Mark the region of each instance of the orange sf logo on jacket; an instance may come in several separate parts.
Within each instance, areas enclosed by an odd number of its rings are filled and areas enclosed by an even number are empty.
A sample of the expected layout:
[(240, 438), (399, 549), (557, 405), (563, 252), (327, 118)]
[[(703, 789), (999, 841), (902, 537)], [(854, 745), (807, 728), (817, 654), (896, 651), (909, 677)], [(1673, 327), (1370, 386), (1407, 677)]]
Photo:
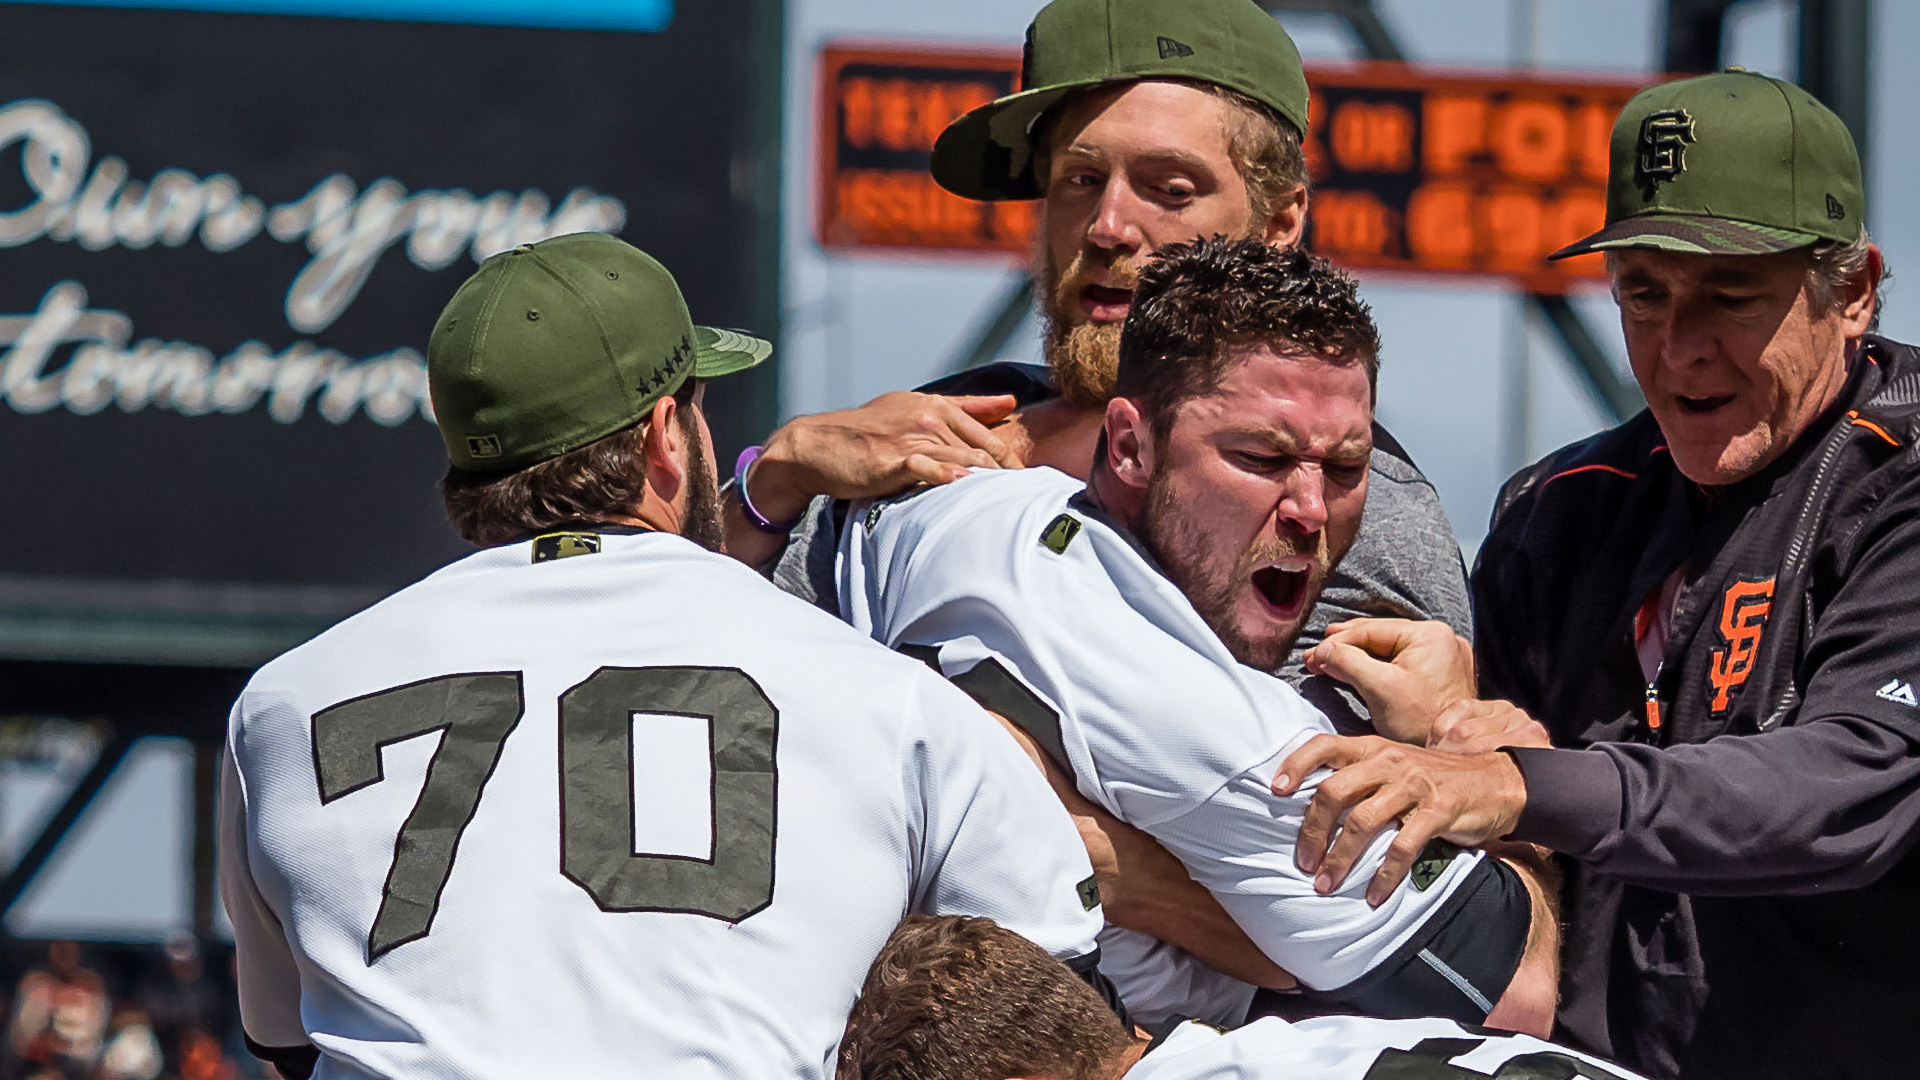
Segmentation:
[(1724, 592), (1718, 630), (1725, 647), (1714, 649), (1708, 677), (1714, 691), (1709, 706), (1714, 716), (1724, 714), (1731, 704), (1733, 693), (1745, 683), (1750, 675), (1766, 620), (1770, 612), (1775, 579), (1769, 578), (1763, 581), (1735, 581)]

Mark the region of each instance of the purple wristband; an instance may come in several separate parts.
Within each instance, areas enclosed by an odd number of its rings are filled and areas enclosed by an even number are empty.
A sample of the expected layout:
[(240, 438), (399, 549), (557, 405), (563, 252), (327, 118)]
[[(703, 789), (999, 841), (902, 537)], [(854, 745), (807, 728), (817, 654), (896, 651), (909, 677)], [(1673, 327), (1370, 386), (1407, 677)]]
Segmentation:
[(756, 509), (749, 497), (746, 479), (749, 466), (763, 454), (763, 446), (753, 445), (745, 448), (736, 459), (733, 477), (733, 484), (746, 520), (757, 530), (768, 534), (786, 536), (798, 524), (798, 520), (784, 524), (773, 522)]

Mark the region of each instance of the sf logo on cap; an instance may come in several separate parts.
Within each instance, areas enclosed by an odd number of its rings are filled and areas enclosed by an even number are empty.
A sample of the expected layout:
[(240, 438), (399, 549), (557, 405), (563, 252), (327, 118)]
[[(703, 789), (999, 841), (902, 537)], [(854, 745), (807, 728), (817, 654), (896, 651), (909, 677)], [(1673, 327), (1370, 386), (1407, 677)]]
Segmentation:
[(1684, 146), (1696, 141), (1694, 120), (1683, 108), (1655, 111), (1645, 117), (1640, 127), (1638, 167), (1640, 179), (1649, 191), (1662, 180), (1671, 180), (1685, 170)]

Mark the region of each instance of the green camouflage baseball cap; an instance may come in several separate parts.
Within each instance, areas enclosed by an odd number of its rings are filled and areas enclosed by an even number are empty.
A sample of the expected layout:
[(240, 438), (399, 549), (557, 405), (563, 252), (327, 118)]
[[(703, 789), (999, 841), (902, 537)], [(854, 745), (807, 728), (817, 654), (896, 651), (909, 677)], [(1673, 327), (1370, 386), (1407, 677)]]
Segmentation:
[(643, 419), (656, 401), (674, 392), (690, 374), (707, 379), (753, 367), (771, 355), (769, 343), (734, 332), (693, 325), (677, 283), (660, 263), (615, 236), (579, 232), (517, 247), (488, 258), (454, 295), (435, 324), (427, 348), (430, 397), (451, 464), (472, 471), (511, 471), (572, 451)]
[(1054, 0), (1038, 13), (1027, 32), (1019, 91), (968, 112), (952, 122), (936, 140), (930, 170), (941, 187), (964, 197), (982, 200), (1038, 198), (1042, 193), (1033, 171), (1033, 136), (1041, 116), (1075, 89), (1147, 79), (1184, 79), (1229, 87), (1273, 109), (1304, 134), (1307, 129), (1308, 90), (1298, 49), (1274, 16), (1252, 0)]
[(1626, 104), (1612, 131), (1605, 228), (1548, 256), (1551, 260), (1594, 251), (1638, 248), (1697, 254), (1762, 254), (1789, 250), (1824, 240), (1848, 242), (1859, 238), (1865, 209), (1861, 167), (1855, 143), (1843, 122), (1810, 94), (1792, 83), (1736, 68), (1718, 73), (1660, 84), (1642, 90)]

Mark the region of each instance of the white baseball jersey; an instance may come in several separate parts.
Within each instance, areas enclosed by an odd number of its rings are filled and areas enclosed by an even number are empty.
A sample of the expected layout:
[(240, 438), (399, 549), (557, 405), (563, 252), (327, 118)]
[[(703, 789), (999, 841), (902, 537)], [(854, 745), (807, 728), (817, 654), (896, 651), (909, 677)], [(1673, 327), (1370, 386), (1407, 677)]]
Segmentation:
[(1576, 1078), (1595, 1080), (1644, 1080), (1620, 1067), (1531, 1036), (1471, 1030), (1444, 1019), (1386, 1020), (1366, 1017), (1332, 1016), (1291, 1023), (1271, 1016), (1227, 1033), (1197, 1022), (1176, 1026), (1124, 1074), (1126, 1080), (1442, 1080)]
[[(1297, 828), (1314, 784), (1283, 800), (1269, 786), (1285, 754), (1332, 725), (1281, 679), (1238, 663), (1171, 580), (1081, 495), (1083, 483), (1050, 468), (980, 472), (947, 486), (852, 507), (842, 541), (839, 570), (841, 610), (855, 626), (894, 648), (935, 647), (940, 668), (998, 711), (1009, 713), (1070, 767), (1082, 794), (1157, 839), (1211, 892), (1266, 955), (1313, 989), (1344, 988), (1414, 946), (1423, 962), (1445, 966), (1418, 941), (1425, 924), (1452, 918), (1447, 901), (1483, 856), (1465, 851), (1374, 909), (1363, 895), (1392, 835), (1378, 837), (1338, 892), (1321, 897), (1293, 862)], [(1175, 1014), (1237, 1024), (1255, 991), (1199, 965), (1189, 955), (1153, 939), (1111, 928), (1102, 937), (1102, 970), (1115, 982), (1134, 1017), (1152, 1025)], [(1502, 987), (1470, 988), (1483, 1016)]]
[(271, 662), (254, 677), (232, 711), (222, 804), (222, 889), (236, 933), (242, 1018), (250, 1039), (267, 1047), (317, 1046), (319, 1077), (830, 1076), (838, 1039), (871, 960), (906, 912), (988, 914), (1066, 959), (1092, 953), (1100, 922), (1088, 861), (1070, 820), (1013, 739), (963, 694), (918, 663), (885, 651), (734, 562), (673, 535), (613, 533), (564, 542), (567, 556), (535, 562), (536, 541), (487, 549), (456, 562)]

